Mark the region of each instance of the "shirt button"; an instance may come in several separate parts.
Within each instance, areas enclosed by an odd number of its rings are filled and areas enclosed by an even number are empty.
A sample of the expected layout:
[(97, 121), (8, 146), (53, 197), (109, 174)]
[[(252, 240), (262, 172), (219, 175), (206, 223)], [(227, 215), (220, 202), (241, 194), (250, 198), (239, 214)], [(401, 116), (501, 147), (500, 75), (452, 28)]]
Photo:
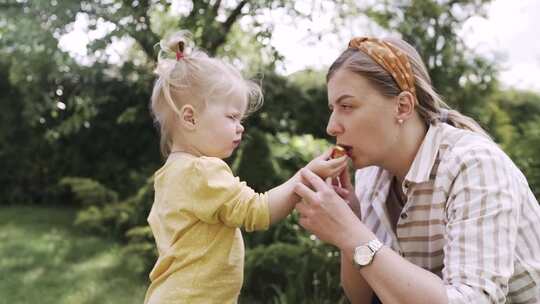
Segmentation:
[(407, 219), (408, 218), (408, 214), (405, 212), (400, 215), (401, 219)]

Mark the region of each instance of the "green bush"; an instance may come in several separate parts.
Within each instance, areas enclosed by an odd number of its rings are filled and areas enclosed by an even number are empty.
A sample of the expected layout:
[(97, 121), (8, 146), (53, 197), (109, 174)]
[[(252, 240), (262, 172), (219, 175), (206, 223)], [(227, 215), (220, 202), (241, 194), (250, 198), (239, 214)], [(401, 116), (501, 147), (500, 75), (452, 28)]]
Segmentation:
[[(275, 303), (337, 303), (344, 300), (344, 296), (341, 290), (339, 276), (339, 252), (332, 246), (324, 244), (302, 231), (297, 233), (297, 243), (276, 242), (269, 245), (259, 245), (246, 251), (246, 258), (245, 277), (242, 298), (245, 303), (252, 303), (262, 299), (273, 298)], [(292, 216), (286, 222), (294, 221)]]
[(118, 200), (118, 194), (114, 191), (106, 187), (100, 183), (89, 178), (77, 177), (65, 177), (60, 180), (59, 185), (69, 188), (74, 197), (72, 201), (80, 204), (84, 206), (102, 206), (111, 203), (116, 203)]

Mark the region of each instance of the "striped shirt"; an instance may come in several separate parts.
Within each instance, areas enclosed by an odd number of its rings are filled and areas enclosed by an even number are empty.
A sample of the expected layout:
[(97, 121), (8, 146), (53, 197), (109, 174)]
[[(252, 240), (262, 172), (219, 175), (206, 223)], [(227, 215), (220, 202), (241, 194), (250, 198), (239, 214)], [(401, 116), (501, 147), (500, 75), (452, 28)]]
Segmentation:
[(540, 206), (530, 190), (525, 177), (502, 150), (490, 140), (473, 132), (455, 128), (447, 124), (440, 123), (430, 127), (401, 186), (406, 196), (405, 204), (393, 227), (386, 204), (393, 175), (382, 168), (373, 166), (356, 171), (356, 193), (360, 200), (361, 219), (376, 235), (380, 240), (409, 261), (438, 275), (444, 282), (450, 303), (540, 303)]

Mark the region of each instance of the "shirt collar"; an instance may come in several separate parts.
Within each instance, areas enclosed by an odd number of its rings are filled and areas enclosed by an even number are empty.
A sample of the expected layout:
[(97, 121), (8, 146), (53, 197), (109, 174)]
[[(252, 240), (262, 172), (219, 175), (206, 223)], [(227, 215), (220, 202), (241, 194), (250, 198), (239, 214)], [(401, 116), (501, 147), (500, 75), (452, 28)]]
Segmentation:
[(430, 125), (428, 130), (411, 166), (407, 174), (404, 179), (404, 182), (411, 183), (421, 183), (429, 181), (431, 171), (437, 156), (442, 137), (442, 122), (435, 125)]

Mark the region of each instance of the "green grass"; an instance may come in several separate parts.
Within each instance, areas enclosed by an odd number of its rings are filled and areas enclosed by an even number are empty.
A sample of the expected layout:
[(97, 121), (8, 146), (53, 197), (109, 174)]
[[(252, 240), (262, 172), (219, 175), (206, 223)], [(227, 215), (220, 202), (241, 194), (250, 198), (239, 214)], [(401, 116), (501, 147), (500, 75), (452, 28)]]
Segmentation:
[(78, 304), (105, 303), (125, 304), (142, 303), (147, 285), (143, 277), (137, 273), (138, 262), (134, 257), (127, 258), (118, 244), (112, 240), (96, 237), (79, 232), (71, 225), (76, 212), (63, 207), (13, 207), (0, 207), (0, 303)]

